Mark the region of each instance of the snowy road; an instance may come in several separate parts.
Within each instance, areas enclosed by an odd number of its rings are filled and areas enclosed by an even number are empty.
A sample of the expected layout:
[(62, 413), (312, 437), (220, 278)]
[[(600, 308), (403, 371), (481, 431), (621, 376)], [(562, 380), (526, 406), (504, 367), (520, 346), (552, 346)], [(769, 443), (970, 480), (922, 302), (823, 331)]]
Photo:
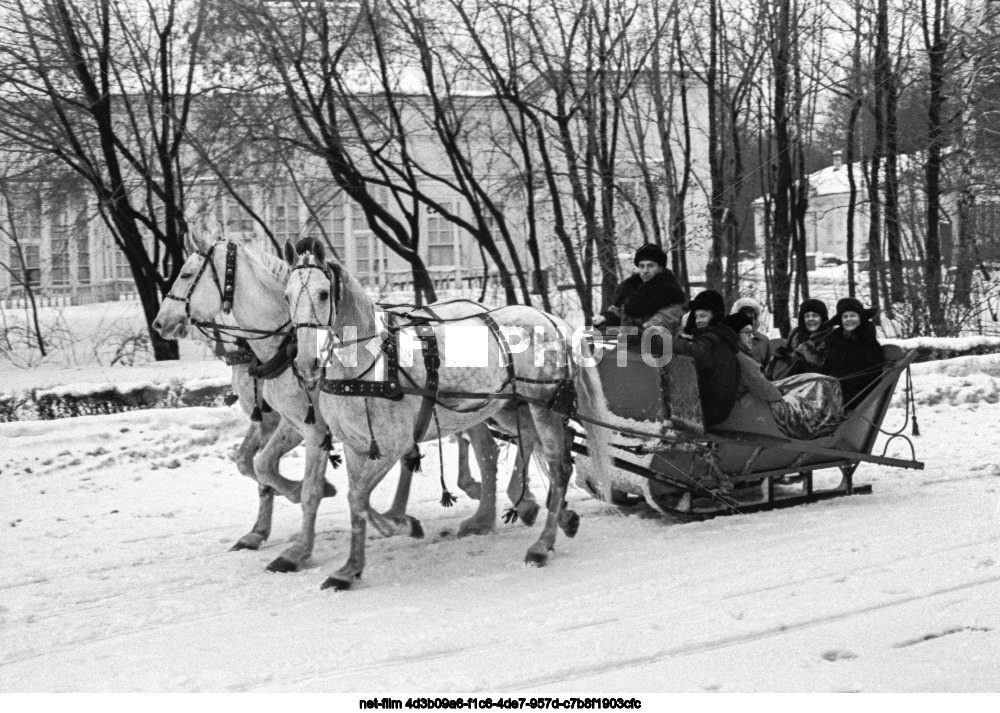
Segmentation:
[[(473, 507), (464, 496), (451, 511), (437, 505), (437, 448), (430, 448), (415, 482), (411, 512), (423, 521), (427, 539), (372, 539), (364, 581), (351, 593), (320, 592), (319, 585), (346, 557), (348, 526), (344, 493), (321, 507), (313, 568), (279, 576), (263, 571), (297, 529), (298, 507), (278, 503), (272, 540), (259, 552), (228, 552), (229, 546), (251, 526), (256, 508), (256, 489), (225, 459), (246, 425), (237, 410), (191, 409), (0, 425), (0, 476), (4, 485), (0, 547), (0, 691), (265, 690), (498, 694), (730, 690), (903, 691), (1000, 690), (1000, 454), (996, 433), (1000, 404), (941, 404), (920, 412), (922, 436), (915, 440), (925, 471), (906, 471), (862, 465), (856, 478), (874, 484), (874, 494), (779, 511), (686, 524), (624, 515), (574, 492), (571, 499), (584, 518), (577, 539), (560, 538), (548, 568), (528, 569), (521, 560), (540, 528), (500, 525), (495, 535), (458, 540), (449, 535)], [(282, 464), (284, 474), (297, 478), (303, 454), (299, 448)], [(378, 491), (376, 506), (387, 507), (395, 477)], [(346, 490), (343, 472), (331, 472), (331, 480)], [(909, 455), (893, 445), (888, 455)]]

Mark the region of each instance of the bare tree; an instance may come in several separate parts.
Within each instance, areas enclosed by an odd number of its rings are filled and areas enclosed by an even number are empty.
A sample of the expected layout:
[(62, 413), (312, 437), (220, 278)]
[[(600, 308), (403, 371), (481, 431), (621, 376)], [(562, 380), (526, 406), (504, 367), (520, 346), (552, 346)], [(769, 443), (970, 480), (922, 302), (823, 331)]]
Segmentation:
[[(151, 324), (183, 261), (183, 242), (187, 231), (182, 151), (188, 144), (203, 19), (203, 3), (189, 7), (176, 0), (135, 4), (121, 0), (37, 0), (1, 0), (0, 31), (6, 39), (0, 49), (0, 133), (12, 141), (43, 156), (53, 156), (89, 184), (101, 217), (128, 260), (147, 322)], [(165, 340), (149, 328), (155, 359), (178, 358), (177, 343)]]

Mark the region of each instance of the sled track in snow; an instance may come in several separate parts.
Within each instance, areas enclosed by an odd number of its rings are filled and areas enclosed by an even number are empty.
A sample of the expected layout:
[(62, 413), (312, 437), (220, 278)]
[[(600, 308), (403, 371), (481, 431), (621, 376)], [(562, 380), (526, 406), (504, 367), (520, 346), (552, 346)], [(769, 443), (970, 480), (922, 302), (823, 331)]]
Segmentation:
[[(756, 633), (721, 639), (640, 656), (611, 665), (595, 666), (593, 670), (575, 668), (563, 679), (546, 676), (544, 680), (509, 683), (510, 690), (578, 678), (619, 668), (746, 643), (863, 614), (868, 612), (946, 593), (951, 591), (1000, 581), (999, 577), (937, 590), (921, 595), (912, 595), (874, 606), (764, 630)], [(113, 641), (173, 628), (181, 628), (247, 611), (247, 606), (231, 607), (166, 622), (146, 624), (139, 628), (116, 632), (100, 637), (84, 637), (67, 642), (61, 646), (0, 661), (0, 669), (25, 661), (63, 654)], [(193, 576), (184, 580), (189, 586), (175, 586), (136, 596), (129, 596), (131, 590), (119, 591), (78, 606), (57, 607), (32, 615), (36, 622), (65, 616), (71, 617), (106, 608), (109, 604), (153, 602), (166, 596), (228, 586), (230, 582), (198, 580)], [(499, 651), (508, 647), (509, 642), (496, 642), (474, 647), (449, 647), (436, 651), (400, 656), (331, 673), (298, 677), (281, 675), (282, 685), (339, 679), (355, 674), (387, 667), (412, 665), (415, 661), (430, 661), (491, 651)], [(921, 551), (906, 557), (887, 559), (856, 569), (852, 573), (876, 570), (901, 562), (989, 544), (1000, 540), (998, 536)], [(657, 615), (613, 617), (587, 623), (563, 626), (551, 632), (535, 634), (536, 638), (550, 638), (655, 618)], [(825, 571), (810, 576), (726, 594), (718, 599), (723, 601), (780, 590), (836, 576), (839, 571)], [(300, 596), (282, 597), (279, 602), (284, 606), (311, 601), (318, 596), (363, 596), (363, 592), (343, 594), (320, 593), (304, 582)], [(148, 563), (220, 560), (241, 555), (225, 551), (173, 557)], [(259, 575), (282, 577), (251, 569), (243, 589), (254, 587)], [(556, 597), (562, 589), (569, 595), (577, 588), (575, 584), (567, 583), (548, 588)], [(282, 548), (287, 543), (266, 543), (259, 551)], [(104, 572), (120, 568), (103, 566), (89, 572)], [(720, 576), (699, 582), (705, 584), (721, 581), (724, 577)], [(680, 586), (675, 582), (666, 582), (663, 591)], [(227, 591), (238, 595), (239, 591), (230, 587)], [(263, 688), (273, 682), (269, 680), (260, 684)], [(376, 540), (388, 544), (392, 539)], [(244, 690), (254, 690), (255, 686), (251, 685)]]
[[(882, 603), (772, 627), (749, 633), (662, 649), (653, 653), (618, 659), (613, 662), (588, 666), (574, 666), (563, 673), (551, 672), (538, 677), (520, 678), (490, 685), (488, 692), (521, 691), (544, 685), (564, 684), (591, 676), (655, 663), (668, 659), (689, 656), (729, 648), (849, 619), (866, 614), (977, 587), (1000, 583), (999, 576), (941, 588), (929, 592), (901, 597)], [(459, 658), (509, 648), (509, 642), (479, 646), (443, 649), (435, 652), (423, 652), (341, 670), (335, 673), (294, 677), (281, 676), (280, 681), (283, 687), (338, 680), (369, 671), (383, 670), (387, 667), (409, 665), (415, 662), (427, 662), (455, 657)], [(532, 641), (534, 645), (541, 638), (552, 638), (572, 632), (593, 630), (612, 625), (620, 625), (652, 617), (621, 617), (561, 628), (552, 632), (540, 634)], [(266, 687), (273, 681), (269, 680), (259, 686), (249, 685), (239, 689), (249, 691)], [(470, 692), (474, 693), (488, 690), (471, 688)], [(683, 612), (690, 608), (684, 608), (673, 613)]]

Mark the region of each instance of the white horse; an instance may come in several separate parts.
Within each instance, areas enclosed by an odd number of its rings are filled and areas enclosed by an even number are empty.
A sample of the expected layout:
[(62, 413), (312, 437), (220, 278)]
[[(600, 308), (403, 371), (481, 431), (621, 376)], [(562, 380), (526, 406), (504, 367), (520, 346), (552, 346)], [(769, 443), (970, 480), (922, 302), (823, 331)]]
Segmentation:
[[(153, 324), (167, 339), (186, 336), (191, 321), (221, 323), (242, 334), (262, 365), (274, 358), (282, 339), (281, 329), (288, 326), (289, 316), (283, 293), (289, 272), (286, 262), (234, 239), (201, 246), (192, 240), (188, 245), (189, 256)], [(260, 423), (252, 423), (237, 453), (236, 464), (241, 473), (258, 482), (260, 503), (257, 520), (251, 532), (241, 538), (232, 549), (258, 549), (270, 534), (274, 492), (279, 492), (293, 502), (300, 503), (304, 484), (282, 477), (278, 469), (279, 458), (303, 441), (304, 435), (325, 440), (326, 428), (311, 407), (311, 398), (287, 370), (276, 379), (255, 384), (247, 364), (233, 365), (233, 388), (248, 416), (256, 409)], [(411, 461), (404, 459), (397, 491), (387, 516), (399, 517), (405, 514), (412, 474)], [(272, 571), (292, 571), (302, 564), (310, 548), (299, 547), (283, 554), (267, 567)], [(463, 443), (466, 455), (459, 462), (459, 486), (472, 498), (479, 498), (480, 486), (472, 477), (468, 465), (468, 445)], [(324, 451), (311, 452), (307, 443), (307, 473), (325, 473)], [(527, 498), (518, 511), (524, 519), (531, 519), (532, 500)], [(337, 493), (333, 485), (322, 480), (322, 498)], [(231, 250), (233, 275), (226, 279), (227, 260)], [(227, 284), (232, 284), (231, 304), (225, 305)], [(316, 517), (306, 504), (305, 517)], [(312, 533), (312, 524), (305, 523), (303, 528)], [(490, 439), (489, 448), (496, 448)]]
[[(344, 446), (349, 483), (348, 500), (351, 511), (352, 537), (348, 562), (322, 584), (323, 588), (349, 589), (365, 566), (365, 535), (368, 521), (384, 536), (412, 533), (413, 518), (387, 518), (369, 505), (370, 494), (397, 459), (419, 440), (426, 440), (469, 429), (488, 420), (501, 424), (507, 432), (520, 432), (523, 442), (540, 449), (548, 468), (550, 483), (547, 520), (538, 541), (527, 550), (526, 562), (543, 566), (555, 541), (573, 466), (571, 452), (573, 433), (564, 414), (547, 407), (575, 394), (579, 411), (585, 417), (588, 445), (595, 467), (611, 467), (607, 434), (588, 419), (610, 422), (596, 370), (575, 364), (571, 347), (559, 330), (570, 330), (565, 321), (529, 307), (511, 306), (448, 324), (452, 327), (488, 327), (488, 367), (439, 366), (437, 387), (431, 389), (434, 418), (428, 422), (425, 395), (404, 392), (398, 400), (322, 392), (318, 401), (324, 418)], [(360, 349), (356, 365), (346, 365), (335, 357), (324, 366), (318, 357), (321, 331), (344, 341), (348, 326), (356, 329), (360, 338), (377, 336), (392, 348), (384, 324), (377, 317), (375, 304), (340, 264), (326, 262), (322, 243), (305, 239), (296, 247), (285, 245), (285, 259), (294, 266), (286, 291), (299, 346), (294, 364), (308, 387), (319, 384), (323, 374), (358, 392), (378, 388), (380, 371), (389, 369), (388, 357)], [(547, 348), (512, 353), (501, 331), (504, 327), (526, 329), (543, 338)], [(415, 358), (405, 372), (416, 390), (429, 387), (428, 370), (422, 360)], [(495, 468), (483, 468), (481, 506), (495, 498)], [(431, 326), (439, 348), (448, 354), (448, 333), (459, 334), (438, 324)]]

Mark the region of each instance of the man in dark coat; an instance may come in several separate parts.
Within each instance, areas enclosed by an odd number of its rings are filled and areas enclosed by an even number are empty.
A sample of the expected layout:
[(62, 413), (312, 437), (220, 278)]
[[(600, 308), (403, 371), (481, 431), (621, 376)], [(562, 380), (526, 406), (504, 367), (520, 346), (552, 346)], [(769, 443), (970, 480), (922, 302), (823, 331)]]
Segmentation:
[(857, 406), (881, 375), (884, 358), (882, 348), (877, 339), (875, 325), (871, 322), (877, 310), (866, 308), (855, 298), (845, 298), (838, 301), (836, 316), (830, 320), (832, 331), (824, 343), (825, 353), (821, 373), (838, 378), (842, 387), (845, 408), (851, 409)]
[(740, 367), (737, 356), (740, 346), (739, 336), (729, 326), (719, 323), (696, 329), (691, 339), (677, 339), (673, 341), (673, 353), (693, 357), (696, 366), (704, 423), (708, 427), (724, 421), (729, 415), (736, 401), (738, 388), (740, 384)]
[(647, 244), (637, 250), (633, 259), (638, 271), (620, 283), (613, 294), (612, 305), (605, 313), (594, 320), (594, 325), (601, 328), (628, 325), (642, 329), (653, 326), (663, 327), (672, 333), (680, 320), (686, 296), (673, 274), (666, 266), (667, 257), (663, 249), (654, 244)]

